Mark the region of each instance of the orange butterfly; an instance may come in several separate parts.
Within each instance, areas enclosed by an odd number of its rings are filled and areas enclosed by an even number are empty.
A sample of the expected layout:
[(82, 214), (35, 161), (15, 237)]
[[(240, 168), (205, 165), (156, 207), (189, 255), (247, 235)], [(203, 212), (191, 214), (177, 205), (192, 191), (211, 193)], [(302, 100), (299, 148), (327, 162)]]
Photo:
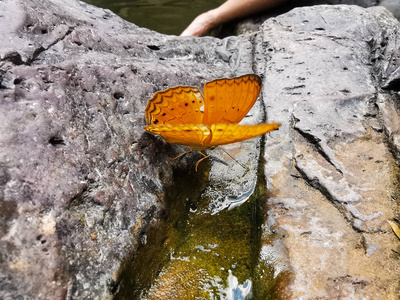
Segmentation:
[(187, 146), (191, 148), (174, 159), (195, 150), (202, 154), (203, 158), (196, 163), (196, 170), (199, 163), (208, 156), (201, 152), (202, 150), (211, 149), (217, 146), (233, 143), (255, 137), (277, 129), (281, 125), (277, 123), (266, 123), (255, 125), (238, 125), (252, 107), (257, 99), (261, 88), (261, 80), (259, 76), (252, 74), (234, 78), (217, 79), (206, 83), (204, 87), (204, 96), (198, 87), (180, 86), (169, 88), (163, 91), (156, 92), (149, 101), (145, 110), (147, 125), (143, 128), (148, 132), (159, 135), (168, 143), (178, 144)]

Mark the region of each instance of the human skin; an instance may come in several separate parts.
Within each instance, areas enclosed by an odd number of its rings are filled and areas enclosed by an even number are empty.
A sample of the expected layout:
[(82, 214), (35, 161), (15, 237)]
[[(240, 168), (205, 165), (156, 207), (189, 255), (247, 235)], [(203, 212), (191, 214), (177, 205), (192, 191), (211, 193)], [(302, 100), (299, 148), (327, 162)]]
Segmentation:
[(204, 13), (195, 18), (192, 22), (181, 34), (181, 36), (202, 36), (208, 33), (212, 29), (217, 26), (235, 19), (247, 16), (251, 14), (272, 8), (284, 2), (286, 0), (228, 0), (220, 6)]

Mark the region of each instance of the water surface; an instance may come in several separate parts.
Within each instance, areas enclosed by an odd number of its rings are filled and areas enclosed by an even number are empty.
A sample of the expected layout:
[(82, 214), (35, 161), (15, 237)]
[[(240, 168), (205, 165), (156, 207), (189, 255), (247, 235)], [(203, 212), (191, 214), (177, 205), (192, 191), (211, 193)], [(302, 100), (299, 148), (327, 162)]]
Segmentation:
[[(214, 200), (205, 191), (211, 186), (217, 188), (210, 177), (210, 160), (201, 163), (197, 172), (192, 168), (183, 170), (174, 168), (172, 185), (165, 189), (165, 209), (157, 223), (144, 234), (137, 252), (123, 264), (122, 271), (118, 279), (118, 288), (114, 300), (195, 299), (264, 300), (279, 299), (280, 290), (285, 281), (286, 274), (275, 275), (274, 266), (260, 259), (261, 244), (272, 237), (262, 236), (263, 215), (265, 199), (266, 185), (261, 162), (255, 165), (258, 180), (250, 196), (241, 205), (222, 209), (215, 213), (209, 206)], [(224, 194), (225, 186), (221, 186), (220, 192)]]
[(206, 11), (216, 7), (223, 3), (225, 0), (198, 0), (188, 1), (180, 0), (176, 1), (166, 0), (134, 0), (130, 1), (118, 0), (85, 0), (85, 2), (96, 6), (109, 9), (121, 17), (141, 27), (145, 27), (165, 34), (178, 35), (187, 27), (196, 16)]

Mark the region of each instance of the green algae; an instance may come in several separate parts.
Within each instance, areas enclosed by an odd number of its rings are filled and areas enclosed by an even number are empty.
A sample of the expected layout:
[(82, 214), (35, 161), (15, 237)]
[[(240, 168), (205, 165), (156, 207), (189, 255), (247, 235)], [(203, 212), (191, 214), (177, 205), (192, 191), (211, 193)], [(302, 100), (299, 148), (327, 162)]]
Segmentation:
[(214, 215), (206, 213), (209, 200), (201, 196), (207, 185), (209, 164), (204, 163), (198, 172), (184, 170), (175, 170), (174, 175), (173, 185), (166, 190), (165, 211), (164, 218), (158, 222), (157, 226), (152, 227), (144, 236), (145, 242), (139, 247), (135, 256), (121, 275), (120, 286), (116, 299), (218, 299), (226, 297), (227, 281), (230, 271), (237, 279), (240, 285), (251, 279), (252, 286), (252, 299), (277, 299), (276, 293), (279, 287), (279, 282), (273, 278), (274, 271), (273, 266), (264, 263), (259, 260), (261, 244), (261, 228), (263, 220), (263, 204), (265, 200), (265, 187), (264, 176), (260, 176), (255, 190), (252, 196), (243, 204), (230, 210), (225, 209)]

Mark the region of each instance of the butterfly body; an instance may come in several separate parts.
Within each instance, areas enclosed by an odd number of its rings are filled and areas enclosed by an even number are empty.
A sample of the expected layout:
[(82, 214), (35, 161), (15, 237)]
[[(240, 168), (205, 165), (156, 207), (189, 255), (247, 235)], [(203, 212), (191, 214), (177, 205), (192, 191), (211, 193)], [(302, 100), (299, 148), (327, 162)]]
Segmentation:
[(256, 75), (250, 74), (239, 77), (227, 79), (227, 78), (214, 80), (206, 83), (204, 87), (204, 95), (197, 87), (185, 86), (173, 87), (163, 91), (156, 92), (148, 102), (145, 112), (147, 125), (144, 129), (151, 133), (159, 135), (168, 143), (184, 145), (199, 151), (213, 148), (217, 146), (241, 141), (261, 135), (273, 130), (279, 129), (280, 123), (265, 123), (253, 125), (242, 125), (238, 124), (253, 106), (258, 97), (261, 87), (261, 79)]

